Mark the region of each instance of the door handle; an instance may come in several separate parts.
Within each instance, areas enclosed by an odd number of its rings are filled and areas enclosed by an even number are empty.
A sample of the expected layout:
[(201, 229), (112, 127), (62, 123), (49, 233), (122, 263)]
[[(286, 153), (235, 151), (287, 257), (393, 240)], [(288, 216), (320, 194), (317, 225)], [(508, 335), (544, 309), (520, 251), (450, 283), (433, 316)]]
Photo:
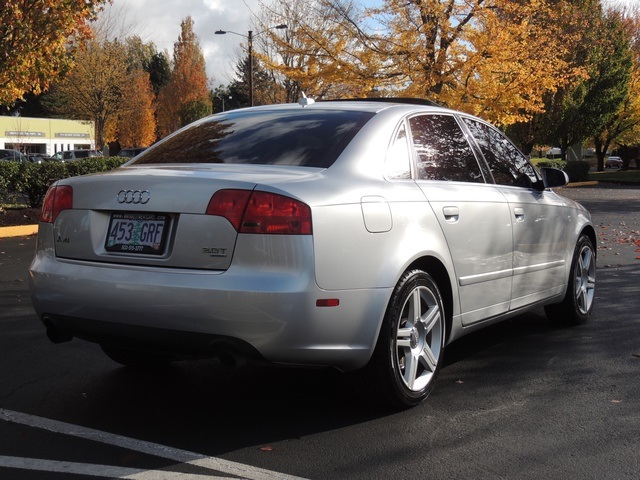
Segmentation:
[(443, 208), (443, 212), (445, 219), (448, 223), (456, 223), (459, 219), (459, 208), (455, 206), (446, 206), (444, 207)]
[(519, 207), (515, 207), (514, 210), (514, 214), (517, 222), (523, 222), (525, 219), (525, 213), (523, 208)]

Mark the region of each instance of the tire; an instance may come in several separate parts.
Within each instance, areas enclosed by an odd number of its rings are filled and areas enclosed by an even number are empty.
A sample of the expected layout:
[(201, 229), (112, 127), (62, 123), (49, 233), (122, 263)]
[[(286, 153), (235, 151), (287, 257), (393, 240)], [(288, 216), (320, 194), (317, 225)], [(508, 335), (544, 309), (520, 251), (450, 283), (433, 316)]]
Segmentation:
[(171, 363), (172, 359), (169, 355), (133, 350), (106, 344), (101, 344), (102, 350), (109, 358), (115, 362), (125, 366), (140, 369), (161, 369), (166, 367)]
[(376, 400), (401, 409), (414, 407), (424, 401), (431, 391), (442, 364), (445, 338), (445, 318), (443, 302), (439, 289), (432, 277), (420, 270), (413, 270), (405, 273), (395, 288), (386, 312), (372, 358), (366, 369), (367, 390), (376, 396)]
[(551, 320), (570, 325), (580, 324), (586, 322), (592, 310), (595, 297), (596, 277), (596, 251), (590, 238), (586, 235), (582, 235), (577, 242), (572, 260), (571, 268), (566, 295), (560, 303), (546, 306), (545, 313)]

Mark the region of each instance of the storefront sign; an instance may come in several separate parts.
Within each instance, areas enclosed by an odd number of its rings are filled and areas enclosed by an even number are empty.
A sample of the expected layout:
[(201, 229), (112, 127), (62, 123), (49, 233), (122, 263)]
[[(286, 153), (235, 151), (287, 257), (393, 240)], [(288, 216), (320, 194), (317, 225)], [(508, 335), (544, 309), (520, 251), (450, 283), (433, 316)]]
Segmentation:
[(5, 131), (5, 136), (8, 137), (44, 137), (46, 133), (42, 132), (38, 132), (20, 131)]
[(89, 138), (90, 135), (87, 133), (57, 133), (56, 132), (55, 137), (60, 138)]

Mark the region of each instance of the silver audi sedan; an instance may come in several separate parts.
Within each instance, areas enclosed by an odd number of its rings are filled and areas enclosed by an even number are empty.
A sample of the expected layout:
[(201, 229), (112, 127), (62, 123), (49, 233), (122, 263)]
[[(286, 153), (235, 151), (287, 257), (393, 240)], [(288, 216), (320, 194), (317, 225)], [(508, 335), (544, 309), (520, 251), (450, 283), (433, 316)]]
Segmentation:
[(374, 397), (402, 408), (417, 405), (427, 397), (442, 365), (445, 346), (464, 334), (543, 306), (548, 316), (566, 323), (584, 322), (592, 311), (595, 288), (596, 236), (587, 210), (551, 189), (567, 184), (567, 176), (559, 170), (537, 168), (498, 130), (479, 118), (418, 101), (339, 101), (314, 103), (306, 99), (298, 104), (266, 106), (231, 111), (204, 118), (176, 132), (114, 171), (56, 181), (45, 198), (39, 229), (37, 250), (29, 271), (33, 304), (52, 342), (66, 342), (74, 337), (98, 343), (112, 360), (128, 366), (149, 368), (182, 359), (217, 357), (226, 365), (248, 360), (303, 366), (329, 366), (344, 371), (361, 370), (360, 378)]

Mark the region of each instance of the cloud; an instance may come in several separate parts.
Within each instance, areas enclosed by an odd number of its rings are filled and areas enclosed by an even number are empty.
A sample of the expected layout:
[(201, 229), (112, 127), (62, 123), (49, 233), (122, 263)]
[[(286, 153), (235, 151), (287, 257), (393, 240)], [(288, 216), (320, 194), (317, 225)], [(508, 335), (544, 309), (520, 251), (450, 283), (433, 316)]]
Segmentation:
[(194, 22), (194, 30), (204, 54), (209, 78), (213, 80), (213, 85), (227, 84), (234, 78), (237, 61), (244, 52), (240, 45), (246, 47), (246, 39), (236, 35), (214, 35), (215, 30), (233, 31), (245, 36), (250, 28), (251, 14), (259, 12), (259, 0), (245, 0), (241, 2), (230, 2), (226, 0), (182, 0), (178, 3), (174, 0), (114, 0), (113, 5), (105, 7), (104, 15), (121, 15), (133, 27), (129, 35), (139, 35), (144, 42), (153, 42), (159, 51), (167, 51), (172, 55), (174, 43), (179, 39), (181, 21), (190, 15)]

